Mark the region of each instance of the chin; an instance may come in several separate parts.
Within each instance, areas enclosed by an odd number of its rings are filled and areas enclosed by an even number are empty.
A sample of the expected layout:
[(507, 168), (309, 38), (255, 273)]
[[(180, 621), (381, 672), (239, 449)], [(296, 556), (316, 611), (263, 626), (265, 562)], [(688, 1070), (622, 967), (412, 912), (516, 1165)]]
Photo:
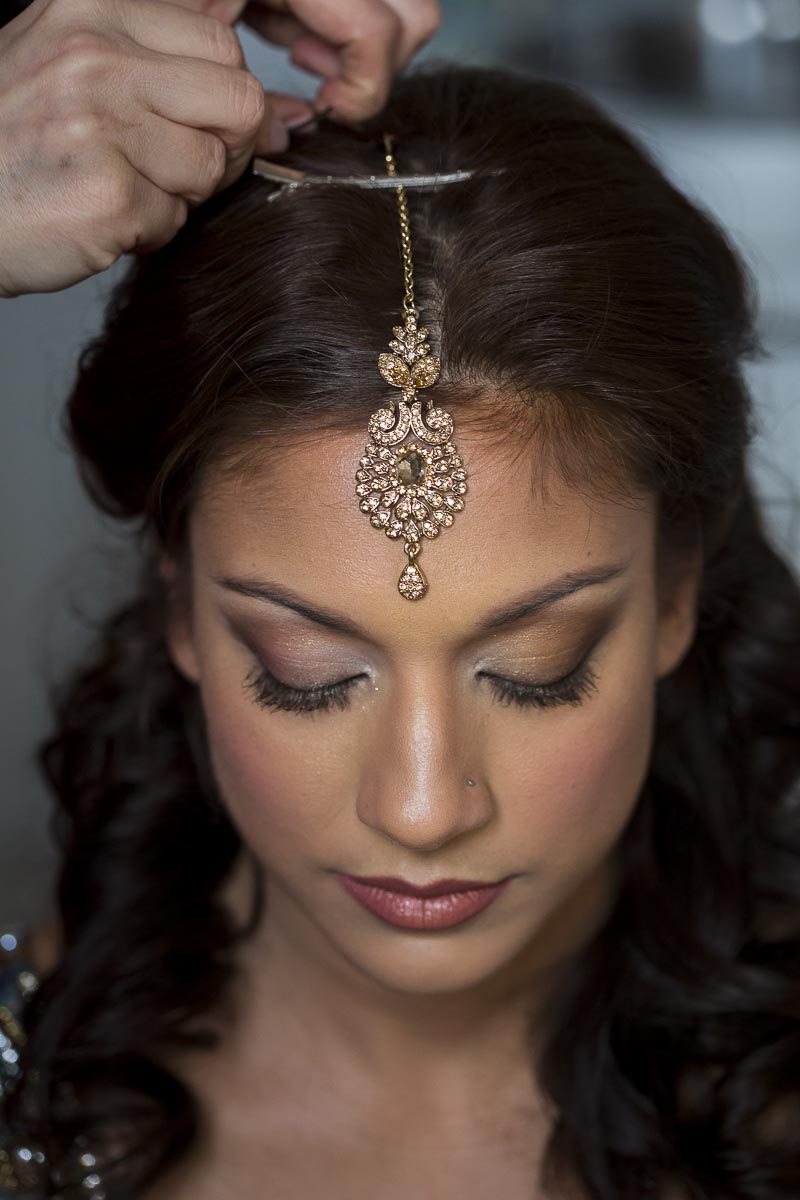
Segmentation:
[(341, 928), (324, 929), (331, 949), (355, 971), (383, 988), (409, 996), (438, 996), (479, 989), (500, 975), (518, 969), (537, 940), (537, 930), (528, 926), (521, 930), (518, 923), (510, 919), (481, 927), (471, 922), (442, 931), (429, 932), (403, 929), (381, 924), (370, 935), (350, 928), (344, 936)]

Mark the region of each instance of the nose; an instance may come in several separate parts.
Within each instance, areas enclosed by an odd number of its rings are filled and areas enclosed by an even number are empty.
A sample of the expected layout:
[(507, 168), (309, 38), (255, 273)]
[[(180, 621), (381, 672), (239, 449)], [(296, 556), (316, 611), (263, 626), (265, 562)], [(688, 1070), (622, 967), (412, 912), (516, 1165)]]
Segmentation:
[(494, 801), (481, 768), (480, 730), (477, 722), (454, 697), (452, 687), (424, 667), (396, 682), (387, 698), (387, 711), (381, 715), (380, 729), (365, 759), (358, 797), (358, 815), (361, 821), (403, 848), (420, 853), (436, 850), (450, 841), (487, 825), (494, 814)]

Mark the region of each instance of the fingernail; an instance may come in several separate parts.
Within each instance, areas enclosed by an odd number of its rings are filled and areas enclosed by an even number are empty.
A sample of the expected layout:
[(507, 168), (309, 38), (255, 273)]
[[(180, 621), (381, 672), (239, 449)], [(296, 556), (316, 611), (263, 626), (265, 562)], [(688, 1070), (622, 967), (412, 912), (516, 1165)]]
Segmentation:
[(286, 119), (285, 122), (287, 129), (293, 130), (308, 124), (309, 125), (316, 120), (316, 114), (309, 110), (308, 111), (297, 114)]

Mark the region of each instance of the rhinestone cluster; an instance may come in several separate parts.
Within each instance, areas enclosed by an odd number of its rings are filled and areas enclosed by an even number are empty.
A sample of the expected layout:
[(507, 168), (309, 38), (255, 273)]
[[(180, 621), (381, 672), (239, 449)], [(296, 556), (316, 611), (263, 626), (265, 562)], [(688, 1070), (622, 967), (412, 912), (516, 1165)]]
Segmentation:
[(466, 474), (460, 457), (451, 441), (442, 446), (429, 447), (413, 441), (397, 450), (371, 442), (366, 445), (356, 476), (360, 510), (370, 515), (370, 523), (391, 538), (405, 537), (405, 549), (414, 571), (407, 570), (398, 585), (402, 594), (411, 599), (418, 598), (422, 576), (414, 560), (421, 550), (421, 537), (435, 538), (443, 528), (453, 524), (454, 514), (465, 506), (461, 496), (466, 490)]
[(419, 599), (427, 590), (427, 582), (416, 561), (421, 549), (423, 536), (432, 539), (453, 522), (454, 513), (463, 509), (467, 477), (463, 461), (452, 441), (452, 417), (443, 410), (431, 407), (423, 414), (421, 401), (415, 398), (416, 389), (437, 381), (440, 361), (429, 353), (425, 340), (427, 330), (408, 314), (404, 327), (394, 326), (393, 354), (380, 354), (379, 372), (391, 386), (402, 388), (402, 398), (396, 405), (375, 411), (369, 420), (369, 431), (373, 440), (367, 443), (355, 477), (359, 506), (376, 528), (382, 528), (389, 538), (405, 538), (404, 548), (409, 560), (398, 581), (399, 592), (407, 599)]
[[(39, 988), (39, 980), (27, 960), (26, 941), (23, 931), (0, 933), (0, 1196), (29, 1197), (47, 1194), (58, 1200), (105, 1200), (106, 1194), (88, 1139), (82, 1135), (77, 1136), (63, 1162), (56, 1165), (49, 1162), (44, 1150), (30, 1138), (20, 1135), (12, 1136), (2, 1119), (2, 1099), (17, 1083), (21, 1075), (20, 1060), (26, 1041), (23, 1020), (26, 1001)], [(58, 1191), (51, 1191), (54, 1184)]]

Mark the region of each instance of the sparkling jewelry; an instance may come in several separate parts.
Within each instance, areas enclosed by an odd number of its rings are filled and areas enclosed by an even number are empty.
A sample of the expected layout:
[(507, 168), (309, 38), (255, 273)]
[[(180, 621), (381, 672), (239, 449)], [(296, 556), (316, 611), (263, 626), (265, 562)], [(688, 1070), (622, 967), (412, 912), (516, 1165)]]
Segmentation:
[(453, 422), (450, 414), (426, 401), (425, 411), (415, 392), (432, 385), (439, 376), (441, 363), (428, 349), (426, 327), (418, 325), (419, 312), (414, 303), (413, 267), (406, 189), (430, 189), (475, 178), (506, 174), (507, 167), (482, 170), (465, 169), (436, 173), (397, 174), (390, 134), (383, 135), (387, 175), (320, 175), (255, 156), (251, 162), (252, 174), (277, 186), (267, 197), (270, 201), (284, 195), (296, 195), (307, 187), (326, 186), (396, 190), (401, 230), (401, 245), (405, 285), (403, 324), (394, 326), (390, 352), (379, 355), (378, 368), (386, 382), (402, 391), (402, 398), (372, 413), (367, 426), (370, 438), (356, 472), (356, 490), (361, 511), (368, 515), (372, 524), (393, 539), (403, 537), (408, 561), (398, 580), (398, 590), (406, 599), (418, 599), (428, 591), (427, 581), (416, 561), (425, 538), (432, 539), (453, 522), (455, 513), (463, 509), (467, 477), (463, 462), (452, 440)]
[[(463, 509), (467, 475), (456, 447), (452, 442), (453, 422), (451, 415), (427, 402), (425, 412), (415, 392), (434, 384), (440, 375), (440, 359), (429, 352), (426, 327), (418, 325), (419, 312), (414, 303), (414, 285), (408, 205), (403, 183), (396, 184), (404, 277), (403, 325), (393, 326), (394, 337), (389, 343), (390, 353), (379, 354), (378, 369), (385, 381), (402, 392), (401, 398), (374, 412), (368, 420), (369, 438), (355, 476), (360, 509), (369, 516), (371, 524), (393, 539), (403, 537), (408, 561), (398, 579), (399, 594), (412, 601), (420, 598), (428, 591), (428, 583), (416, 560), (421, 552), (422, 538), (432, 539), (453, 523), (455, 513)], [(390, 134), (383, 135), (388, 178), (397, 179)]]

